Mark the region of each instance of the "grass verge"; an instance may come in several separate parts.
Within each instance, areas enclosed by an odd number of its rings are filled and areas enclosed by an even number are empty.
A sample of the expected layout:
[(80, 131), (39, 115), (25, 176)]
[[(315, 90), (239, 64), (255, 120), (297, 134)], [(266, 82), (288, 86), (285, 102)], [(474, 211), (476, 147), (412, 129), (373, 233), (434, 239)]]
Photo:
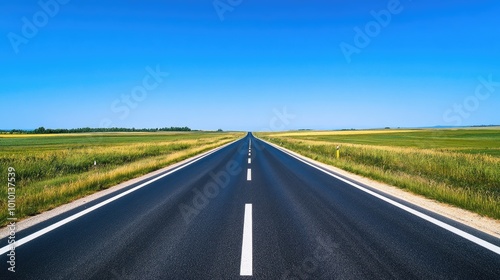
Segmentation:
[[(317, 134), (300, 132), (281, 134), (257, 134), (262, 138), (313, 159), (345, 170), (360, 175), (398, 187), (430, 198), (500, 220), (500, 160), (492, 137), (498, 142), (499, 131), (485, 130), (448, 130), (434, 131), (423, 130), (421, 131), (360, 132), (351, 134), (331, 132), (322, 132)], [(337, 144), (342, 144), (340, 160), (335, 158)], [(397, 142), (397, 145), (385, 146), (392, 142)]]

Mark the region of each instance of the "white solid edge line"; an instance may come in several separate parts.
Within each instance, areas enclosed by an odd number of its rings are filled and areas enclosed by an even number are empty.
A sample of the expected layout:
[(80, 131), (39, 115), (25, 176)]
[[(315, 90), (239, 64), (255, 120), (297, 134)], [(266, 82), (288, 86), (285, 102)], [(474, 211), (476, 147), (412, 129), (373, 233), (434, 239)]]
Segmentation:
[(247, 170), (247, 181), (251, 181), (251, 170), (249, 167)]
[(443, 222), (418, 211), (377, 193), (363, 187), (355, 183), (338, 176), (320, 168), (315, 165), (292, 154), (278, 146), (273, 144), (266, 141), (269, 144), (273, 146), (281, 151), (314, 168), (354, 187), (380, 199), (412, 214), (436, 225), (451, 232), (460, 236), (468, 240), (493, 252), (500, 255), (500, 247), (479, 238), (475, 236)]
[(217, 148), (211, 151), (206, 154), (195, 159), (160, 176), (154, 178), (133, 188), (108, 199), (89, 208), (75, 214), (49, 226), (44, 228), (29, 235), (16, 241), (12, 244), (5, 246), (0, 249), (0, 256), (7, 252), (11, 250), (13, 244), (16, 248), (51, 231), (93, 211), (116, 200), (137, 190), (140, 189), (149, 184), (167, 176), (198, 161), (202, 159), (239, 140), (237, 140)]
[(252, 276), (253, 272), (253, 248), (252, 225), (252, 204), (245, 204), (244, 222), (243, 231), (242, 248), (240, 270), (240, 276)]

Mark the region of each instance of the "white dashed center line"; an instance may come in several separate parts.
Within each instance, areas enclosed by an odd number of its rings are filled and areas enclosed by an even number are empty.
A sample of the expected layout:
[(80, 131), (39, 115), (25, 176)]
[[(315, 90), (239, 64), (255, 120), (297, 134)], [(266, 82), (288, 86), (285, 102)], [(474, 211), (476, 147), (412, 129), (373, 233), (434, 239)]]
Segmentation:
[(244, 222), (243, 231), (242, 249), (241, 258), (240, 272), (240, 276), (252, 276), (253, 272), (253, 248), (252, 225), (252, 204), (245, 204)]
[(251, 181), (251, 176), (252, 178), (251, 174), (251, 170), (249, 167), (247, 170), (247, 181)]

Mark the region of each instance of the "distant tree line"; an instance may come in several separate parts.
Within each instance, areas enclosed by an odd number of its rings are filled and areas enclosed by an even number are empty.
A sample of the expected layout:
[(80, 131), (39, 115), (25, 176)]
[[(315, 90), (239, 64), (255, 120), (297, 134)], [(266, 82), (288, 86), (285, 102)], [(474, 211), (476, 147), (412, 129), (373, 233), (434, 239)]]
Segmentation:
[(170, 131), (193, 131), (188, 127), (175, 127), (153, 128), (142, 128), (138, 129), (134, 128), (120, 128), (116, 127), (108, 128), (94, 128), (86, 127), (82, 128), (66, 129), (53, 129), (41, 127), (33, 130), (21, 130), (17, 129), (0, 131), (4, 133), (19, 134), (48, 134), (71, 133), (79, 133), (102, 132), (147, 132)]

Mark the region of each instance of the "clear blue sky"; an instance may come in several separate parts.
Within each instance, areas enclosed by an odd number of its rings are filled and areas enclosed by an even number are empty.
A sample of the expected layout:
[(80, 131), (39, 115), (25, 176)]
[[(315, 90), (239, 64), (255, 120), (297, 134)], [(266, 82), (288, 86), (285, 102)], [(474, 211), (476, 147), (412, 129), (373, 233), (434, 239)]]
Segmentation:
[[(148, 0), (138, 1), (40, 0), (48, 6), (43, 8), (37, 1), (16, 0), (0, 3), (0, 70), (0, 129), (43, 127), (49, 128), (100, 127), (141, 127), (188, 126), (194, 129), (255, 130), (322, 129), (390, 127), (412, 127), (442, 125), (500, 124), (500, 1), (432, 1), (428, 0), (340, 1), (295, 0), (279, 1), (247, 0)], [(150, 74), (158, 68), (161, 73), (155, 78)]]

